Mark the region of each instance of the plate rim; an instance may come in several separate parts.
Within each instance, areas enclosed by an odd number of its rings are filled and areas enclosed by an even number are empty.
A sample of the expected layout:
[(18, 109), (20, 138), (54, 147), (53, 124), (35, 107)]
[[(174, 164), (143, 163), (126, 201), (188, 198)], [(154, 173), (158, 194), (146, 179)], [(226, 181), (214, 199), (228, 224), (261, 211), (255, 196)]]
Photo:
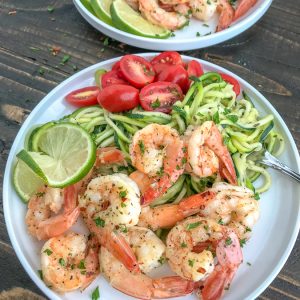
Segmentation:
[(231, 38), (245, 31), (255, 24), (267, 11), (272, 4), (273, 0), (266, 0), (260, 4), (259, 8), (254, 11), (249, 15), (228, 28), (219, 32), (215, 32), (207, 36), (196, 37), (192, 38), (183, 38), (179, 40), (163, 39), (159, 39), (144, 37), (132, 34), (121, 30), (106, 23), (95, 16), (82, 4), (80, 0), (72, 0), (76, 8), (81, 15), (81, 11), (76, 7), (78, 6), (90, 19), (106, 29), (107, 30), (125, 37), (131, 39), (135, 40), (139, 42), (158, 42), (164, 45), (175, 45), (180, 43), (208, 42), (215, 39), (220, 40), (209, 44), (214, 45)]
[[(18, 141), (22, 137), (31, 121), (43, 106), (47, 104), (48, 99), (59, 90), (61, 89), (71, 81), (98, 67), (104, 65), (111, 64), (119, 60), (122, 56), (110, 59), (92, 65), (74, 74), (60, 83), (45, 96), (34, 108), (20, 128), (16, 136), (10, 149), (5, 168), (3, 183), (3, 191), (2, 195), (3, 199), (4, 216), (6, 227), (11, 243), (19, 261), (31, 279), (45, 295), (53, 299), (61, 300), (62, 298), (56, 293), (45, 285), (43, 281), (39, 278), (38, 273), (34, 271), (22, 252), (17, 238), (13, 229), (12, 220), (9, 216), (9, 200), (8, 189), (10, 184), (12, 184), (10, 174), (15, 158), (13, 154), (16, 150)], [(188, 60), (194, 59), (206, 66), (214, 68), (221, 72), (225, 73), (234, 77), (248, 89), (252, 92), (259, 98), (259, 102), (263, 103), (274, 115), (276, 120), (283, 128), (290, 144), (293, 156), (296, 161), (297, 171), (300, 172), (300, 156), (294, 139), (290, 131), (285, 122), (272, 104), (268, 101), (266, 97), (244, 79), (230, 71), (222, 67), (210, 62), (190, 56), (182, 55), (183, 60), (189, 59)], [(283, 254), (273, 269), (273, 270), (265, 279), (252, 293), (247, 296), (246, 300), (254, 299), (264, 291), (276, 277), (289, 257), (297, 238), (300, 227), (300, 203), (297, 215), (296, 224), (291, 235), (288, 243)], [(142, 56), (146, 58), (159, 54), (159, 52), (147, 52), (145, 53), (137, 53), (136, 55)]]

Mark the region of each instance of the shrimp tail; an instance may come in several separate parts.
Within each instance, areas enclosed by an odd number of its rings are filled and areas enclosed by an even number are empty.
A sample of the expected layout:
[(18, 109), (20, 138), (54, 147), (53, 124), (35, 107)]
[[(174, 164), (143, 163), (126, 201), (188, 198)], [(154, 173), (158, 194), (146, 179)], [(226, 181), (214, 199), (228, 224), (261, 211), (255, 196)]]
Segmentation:
[(76, 208), (77, 204), (78, 193), (78, 189), (76, 185), (71, 185), (65, 188), (64, 189), (64, 212), (66, 213), (70, 213)]
[(240, 0), (238, 3), (237, 7), (235, 11), (233, 21), (237, 20), (239, 18), (245, 14), (248, 10), (256, 4), (257, 0)]
[(159, 298), (157, 299), (164, 298), (169, 298), (183, 296), (189, 294), (193, 291), (194, 287), (194, 283), (192, 281), (186, 280), (182, 278), (179, 276), (168, 276), (170, 277), (166, 277), (157, 279), (153, 279), (153, 298)]
[(181, 201), (178, 205), (179, 205), (179, 209), (182, 213), (184, 217), (187, 217), (192, 215), (198, 212), (201, 207), (205, 206), (206, 203), (211, 200), (215, 198), (215, 193), (210, 191), (205, 191), (204, 193), (198, 194), (193, 195)]
[(121, 151), (114, 147), (107, 147), (105, 148), (101, 148), (97, 149), (97, 156), (95, 165), (98, 166), (105, 164), (108, 164), (125, 162), (125, 159), (124, 155)]
[(218, 32), (223, 30), (229, 27), (233, 21), (235, 12), (233, 8), (228, 1), (229, 0), (221, 0), (219, 5), (218, 8), (218, 9), (220, 12), (219, 20), (216, 31)]
[(116, 231), (112, 231), (106, 228), (98, 227), (92, 219), (88, 216), (86, 223), (90, 231), (96, 235), (98, 239), (100, 244), (104, 247), (126, 267), (129, 271), (136, 272), (140, 271), (136, 257), (133, 251), (130, 246), (125, 239), (122, 234)]
[(59, 215), (53, 217), (41, 222), (37, 231), (37, 238), (40, 240), (44, 239), (48, 239), (52, 237), (58, 236), (62, 234), (74, 225), (77, 220), (80, 214), (80, 210), (77, 206), (73, 211)]
[(86, 259), (85, 257), (86, 277), (85, 281), (83, 284), (81, 288), (81, 290), (83, 290), (87, 288), (99, 273), (100, 272), (99, 267), (99, 254), (100, 246), (98, 240), (95, 236), (91, 235), (89, 238), (87, 248), (88, 249)]

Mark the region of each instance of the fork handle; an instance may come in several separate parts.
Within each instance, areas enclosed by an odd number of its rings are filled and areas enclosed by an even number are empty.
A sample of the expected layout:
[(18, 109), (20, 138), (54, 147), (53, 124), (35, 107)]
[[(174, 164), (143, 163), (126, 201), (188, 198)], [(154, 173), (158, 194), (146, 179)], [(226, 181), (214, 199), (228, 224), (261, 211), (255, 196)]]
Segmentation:
[(261, 161), (263, 164), (268, 166), (281, 172), (288, 175), (297, 181), (300, 182), (300, 174), (294, 171), (290, 168), (281, 162), (276, 158), (270, 154), (269, 153), (265, 153), (265, 158)]

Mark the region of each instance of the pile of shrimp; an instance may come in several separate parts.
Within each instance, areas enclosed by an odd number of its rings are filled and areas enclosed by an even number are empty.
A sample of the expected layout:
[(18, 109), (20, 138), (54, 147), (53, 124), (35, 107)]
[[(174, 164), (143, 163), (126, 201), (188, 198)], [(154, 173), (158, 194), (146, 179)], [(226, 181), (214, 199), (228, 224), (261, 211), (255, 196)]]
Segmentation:
[[(243, 258), (240, 243), (250, 238), (252, 230), (259, 217), (259, 204), (254, 198), (253, 191), (237, 185), (237, 179), (232, 159), (217, 127), (211, 120), (198, 127), (189, 128), (188, 132), (181, 137), (176, 130), (165, 125), (151, 124), (136, 132), (130, 146), (130, 163), (137, 169), (129, 175), (118, 173), (116, 166), (126, 167), (128, 163), (120, 150), (112, 147), (98, 149), (95, 165), (86, 177), (79, 182), (63, 189), (44, 187), (30, 199), (26, 219), (26, 223), (29, 232), (34, 238), (46, 241), (41, 250), (41, 268), (45, 284), (55, 291), (63, 293), (79, 289), (84, 290), (100, 273), (107, 278), (113, 287), (126, 294), (139, 299), (156, 299), (177, 297), (195, 292), (199, 299), (221, 299), (224, 291), (228, 289)], [(175, 204), (166, 204), (152, 207), (151, 203), (166, 192), (184, 172), (203, 178), (218, 173), (216, 182), (202, 193), (192, 195)], [(158, 267), (167, 262), (173, 272), (171, 276), (156, 278), (149, 277), (149, 272)], [(88, 236), (74, 232), (71, 227), (75, 224), (81, 215), (90, 233)], [(159, 229), (169, 229), (166, 240), (161, 240), (154, 232)], [(100, 174), (103, 166), (110, 166), (116, 171), (111, 174)]]
[(140, 12), (144, 18), (153, 24), (163, 27), (170, 30), (177, 30), (187, 25), (191, 17), (192, 17), (205, 22), (211, 19), (215, 14), (219, 14), (219, 21), (216, 30), (217, 32), (228, 28), (232, 22), (244, 15), (250, 8), (256, 4), (257, 0), (238, 0), (235, 8), (230, 4), (234, 1), (224, 0), (126, 0), (127, 3), (135, 10)]

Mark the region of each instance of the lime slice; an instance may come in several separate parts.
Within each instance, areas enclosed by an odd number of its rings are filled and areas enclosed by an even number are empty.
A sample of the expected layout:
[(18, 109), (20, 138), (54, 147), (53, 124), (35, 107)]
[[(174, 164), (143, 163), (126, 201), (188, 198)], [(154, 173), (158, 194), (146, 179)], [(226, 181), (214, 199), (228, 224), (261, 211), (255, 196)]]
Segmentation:
[(91, 7), (92, 7), (97, 17), (101, 20), (105, 22), (110, 25), (113, 25), (110, 10), (111, 5), (113, 1), (114, 0), (90, 0)]
[(47, 129), (55, 124), (54, 122), (51, 122), (47, 123), (34, 129), (31, 133), (28, 140), (26, 149), (27, 149), (30, 151), (36, 151), (36, 152), (40, 151), (38, 147), (38, 142), (40, 137), (43, 133)]
[(36, 143), (37, 147), (41, 152), (32, 152), (24, 150), (18, 153), (17, 157), (24, 162), (42, 179), (49, 185), (55, 187), (64, 187), (77, 182), (87, 174), (94, 164), (96, 156), (96, 147), (90, 135), (83, 129), (77, 125), (69, 123), (59, 123), (49, 127), (41, 133)]
[(91, 0), (81, 0), (81, 2), (87, 10), (91, 13), (96, 16), (96, 15), (91, 5)]
[(114, 25), (121, 30), (137, 35), (145, 37), (154, 38), (158, 38), (163, 39), (169, 37), (170, 31), (156, 25), (152, 24), (142, 17), (141, 14), (132, 9), (124, 0), (115, 0), (111, 6), (111, 14), (112, 20)]
[(27, 203), (32, 195), (36, 193), (39, 189), (41, 187), (44, 185), (44, 181), (33, 172), (32, 169), (27, 166), (22, 160), (18, 160), (13, 173), (13, 184), (17, 193), (20, 197), (23, 202)]

